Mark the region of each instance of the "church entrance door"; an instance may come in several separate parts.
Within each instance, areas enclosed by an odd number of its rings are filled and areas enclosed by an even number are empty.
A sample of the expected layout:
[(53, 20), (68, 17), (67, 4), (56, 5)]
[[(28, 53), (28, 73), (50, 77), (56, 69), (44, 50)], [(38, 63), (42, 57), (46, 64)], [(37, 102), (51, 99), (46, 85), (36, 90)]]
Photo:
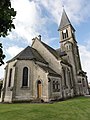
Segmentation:
[(42, 86), (41, 81), (38, 81), (37, 86), (37, 97), (40, 98), (41, 98), (42, 90)]

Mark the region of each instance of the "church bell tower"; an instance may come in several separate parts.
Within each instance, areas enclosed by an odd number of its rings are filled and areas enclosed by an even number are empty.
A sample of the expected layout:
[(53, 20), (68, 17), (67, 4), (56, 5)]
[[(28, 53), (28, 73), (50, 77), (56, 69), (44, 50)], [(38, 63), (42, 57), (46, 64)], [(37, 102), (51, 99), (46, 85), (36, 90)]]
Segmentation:
[(75, 86), (75, 90), (74, 90), (76, 95), (80, 94), (78, 92), (79, 90), (77, 89), (79, 89), (77, 85), (78, 83), (78, 75), (77, 75), (79, 71), (82, 71), (80, 59), (79, 52), (76, 39), (75, 36), (75, 30), (70, 21), (64, 9), (63, 10), (63, 11), (60, 24), (58, 30), (60, 34), (60, 48), (61, 52), (65, 52), (67, 54), (67, 58), (66, 56), (68, 63), (69, 63), (71, 64), (73, 72), (73, 80), (75, 85), (73, 86)]
[(77, 72), (82, 69), (81, 66), (80, 58), (79, 53), (79, 52), (76, 39), (75, 36), (75, 30), (70, 21), (64, 9), (63, 10), (63, 11), (60, 24), (58, 30), (60, 33), (60, 46), (61, 52), (66, 52), (68, 57), (70, 61), (69, 61), (72, 65), (73, 66), (74, 64), (75, 70)]

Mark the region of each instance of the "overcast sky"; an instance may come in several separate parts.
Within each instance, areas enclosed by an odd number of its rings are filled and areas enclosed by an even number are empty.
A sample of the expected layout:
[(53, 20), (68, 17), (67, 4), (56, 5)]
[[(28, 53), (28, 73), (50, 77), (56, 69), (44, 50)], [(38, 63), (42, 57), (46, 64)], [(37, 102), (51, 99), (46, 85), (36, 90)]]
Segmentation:
[[(16, 27), (16, 29), (12, 31), (8, 37), (4, 38), (0, 38), (0, 40), (3, 44), (4, 50), (4, 52), (6, 56), (5, 61), (9, 60), (10, 59), (20, 52), (22, 50), (29, 45), (31, 45), (32, 39), (40, 34), (42, 36), (42, 40), (54, 48), (59, 48), (60, 44), (59, 43), (60, 39), (59, 32), (57, 31), (60, 21), (63, 8), (62, 6), (64, 6), (64, 8), (72, 24), (76, 30), (76, 36), (79, 47), (82, 65), (83, 70), (87, 72), (88, 78), (89, 83), (90, 81), (90, 38), (90, 12), (89, 14), (90, 8), (90, 0), (11, 0), (12, 2), (12, 7), (17, 11), (17, 15), (15, 21), (14, 19), (14, 23)], [(6, 64), (0, 67), (0, 78), (3, 78), (4, 76), (4, 68)]]

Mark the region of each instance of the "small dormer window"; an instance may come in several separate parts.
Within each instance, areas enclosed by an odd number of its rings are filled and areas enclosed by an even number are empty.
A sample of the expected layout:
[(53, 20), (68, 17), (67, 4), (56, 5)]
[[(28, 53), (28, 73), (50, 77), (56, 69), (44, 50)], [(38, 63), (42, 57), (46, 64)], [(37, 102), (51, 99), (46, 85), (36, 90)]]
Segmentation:
[(66, 29), (65, 28), (62, 32), (62, 38), (64, 39), (68, 38), (68, 30)]

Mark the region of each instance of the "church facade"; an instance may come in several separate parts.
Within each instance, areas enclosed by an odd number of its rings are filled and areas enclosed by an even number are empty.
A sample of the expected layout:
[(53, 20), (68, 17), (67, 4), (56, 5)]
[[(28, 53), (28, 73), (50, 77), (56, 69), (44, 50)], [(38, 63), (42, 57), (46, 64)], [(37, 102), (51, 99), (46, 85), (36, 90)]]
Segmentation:
[(4, 102), (11, 102), (24, 101), (28, 101), (41, 100), (45, 102), (49, 102), (53, 100), (57, 100), (64, 99), (76, 96), (85, 95), (89, 93), (88, 88), (88, 83), (86, 73), (82, 69), (80, 60), (79, 51), (77, 44), (77, 42), (75, 36), (75, 30), (70, 21), (64, 9), (63, 11), (61, 21), (58, 30), (60, 34), (60, 48), (56, 50), (51, 47), (42, 41), (40, 36), (32, 39), (32, 45), (27, 47), (17, 55), (13, 58), (7, 62), (7, 65), (5, 69), (5, 76), (3, 84), (3, 86), (1, 94), (1, 101)]

